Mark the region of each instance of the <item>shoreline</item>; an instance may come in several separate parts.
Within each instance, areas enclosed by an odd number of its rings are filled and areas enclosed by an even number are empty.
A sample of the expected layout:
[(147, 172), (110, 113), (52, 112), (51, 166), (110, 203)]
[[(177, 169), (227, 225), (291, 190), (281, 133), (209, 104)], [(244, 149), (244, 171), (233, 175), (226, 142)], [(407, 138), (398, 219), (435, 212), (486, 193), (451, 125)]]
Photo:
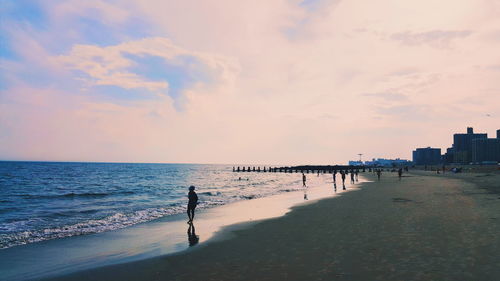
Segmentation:
[[(297, 206), (284, 216), (261, 221), (248, 227), (231, 229), (229, 238), (214, 241), (196, 249), (162, 257), (81, 272), (53, 279), (58, 280), (268, 280), (493, 280), (500, 275), (500, 242), (497, 237), (500, 232), (500, 207), (498, 193), (477, 192), (478, 188), (487, 188), (470, 183), (478, 180), (472, 177), (469, 182), (456, 178), (421, 175), (414, 173), (407, 174), (400, 182), (394, 174), (384, 173), (380, 182), (362, 183), (363, 192), (347, 193), (339, 197), (320, 200), (312, 204)], [(494, 174), (486, 184), (499, 184), (500, 175)]]
[[(0, 266), (0, 276), (5, 280), (23, 280), (47, 278), (100, 267), (143, 260), (190, 250), (189, 243), (189, 237), (187, 233), (186, 214), (176, 214), (125, 228), (107, 232), (49, 240), (0, 250), (0, 257), (4, 262)], [(285, 215), (293, 206), (304, 204), (303, 191), (293, 191), (249, 200), (244, 200), (212, 208), (200, 210), (196, 215), (195, 221), (196, 233), (199, 237), (199, 244), (191, 249), (202, 247), (209, 240), (224, 239), (225, 227), (253, 222)], [(326, 183), (318, 186), (310, 187), (308, 192), (310, 199), (306, 204), (321, 198), (338, 195), (344, 192), (339, 187), (338, 194), (334, 193), (331, 184)], [(347, 183), (348, 191), (354, 189)], [(332, 177), (326, 174), (321, 177)]]

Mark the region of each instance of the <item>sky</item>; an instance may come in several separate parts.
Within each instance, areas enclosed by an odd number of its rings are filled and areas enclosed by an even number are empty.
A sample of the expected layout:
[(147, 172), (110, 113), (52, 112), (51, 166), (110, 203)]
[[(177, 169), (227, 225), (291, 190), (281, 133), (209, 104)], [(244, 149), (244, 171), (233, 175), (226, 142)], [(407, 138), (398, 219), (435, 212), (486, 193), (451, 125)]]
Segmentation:
[(363, 160), (382, 157), (411, 159), (412, 149), (429, 146), (445, 149), (451, 145), (453, 133), (465, 132), (468, 125), (493, 137), (500, 124), (500, 0), (381, 0), (377, 1), (357, 0), (196, 0), (68, 0), (64, 1), (0, 0), (0, 160), (263, 164), (337, 164), (359, 159), (358, 153), (363, 153)]

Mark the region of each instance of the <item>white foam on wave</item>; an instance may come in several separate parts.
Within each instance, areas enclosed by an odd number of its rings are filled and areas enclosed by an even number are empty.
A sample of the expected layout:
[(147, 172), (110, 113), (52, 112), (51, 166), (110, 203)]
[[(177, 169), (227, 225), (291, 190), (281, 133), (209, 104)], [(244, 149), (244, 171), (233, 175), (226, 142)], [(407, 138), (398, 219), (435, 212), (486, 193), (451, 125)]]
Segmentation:
[(25, 244), (47, 240), (51, 239), (82, 235), (96, 233), (118, 229), (144, 222), (150, 221), (168, 215), (177, 214), (184, 211), (184, 207), (176, 206), (178, 207), (160, 208), (154, 208), (137, 211), (129, 214), (117, 213), (102, 219), (95, 220), (91, 220), (71, 225), (60, 227), (42, 229), (40, 230), (26, 231), (10, 234), (0, 234), (0, 249), (3, 249)]

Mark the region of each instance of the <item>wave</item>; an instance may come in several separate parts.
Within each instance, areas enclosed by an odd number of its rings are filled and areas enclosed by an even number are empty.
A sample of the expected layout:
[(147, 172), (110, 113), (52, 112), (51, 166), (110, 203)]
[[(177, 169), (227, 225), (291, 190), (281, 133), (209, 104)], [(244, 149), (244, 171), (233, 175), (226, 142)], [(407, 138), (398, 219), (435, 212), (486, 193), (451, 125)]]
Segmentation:
[(46, 199), (65, 198), (69, 199), (80, 198), (99, 198), (108, 196), (113, 195), (117, 195), (122, 194), (127, 195), (134, 194), (134, 192), (130, 191), (122, 191), (124, 192), (112, 193), (91, 193), (93, 192), (85, 193), (72, 193), (74, 192), (64, 194), (46, 195), (40, 195), (24, 194), (18, 195), (16, 196), (22, 197), (28, 199)]
[(0, 234), (0, 249), (9, 248), (15, 246), (57, 238), (61, 238), (102, 232), (119, 229), (136, 224), (153, 220), (168, 215), (178, 214), (179, 213), (184, 212), (184, 207), (178, 206), (167, 208), (154, 208), (142, 210), (126, 214), (119, 212), (111, 216), (100, 219), (90, 220), (76, 224), (38, 230), (26, 231), (8, 234)]
[(199, 195), (214, 196), (219, 196), (223, 194), (220, 192), (201, 192), (197, 194), (199, 194)]

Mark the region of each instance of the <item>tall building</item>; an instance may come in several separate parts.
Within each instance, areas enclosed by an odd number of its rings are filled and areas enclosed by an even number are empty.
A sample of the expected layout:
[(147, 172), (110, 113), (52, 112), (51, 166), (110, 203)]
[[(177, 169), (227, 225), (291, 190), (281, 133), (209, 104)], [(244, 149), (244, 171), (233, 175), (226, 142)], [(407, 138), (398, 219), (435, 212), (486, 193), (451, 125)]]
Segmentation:
[(474, 133), (472, 127), (467, 127), (467, 134), (460, 133), (453, 136), (454, 141), (452, 146), (451, 155), (447, 155), (446, 158), (450, 160), (453, 163), (458, 163), (467, 164), (472, 162), (473, 140), (482, 139), (487, 139), (487, 133)]
[(496, 138), (492, 138), (490, 139), (486, 138), (476, 139), (472, 140), (472, 162), (480, 164), (487, 163), (496, 163), (500, 162), (500, 130), (497, 130), (497, 134)]
[(434, 148), (428, 147), (426, 148), (418, 148), (414, 151), (413, 152), (413, 162), (417, 165), (435, 165), (440, 164), (442, 163), (441, 156), (441, 149), (439, 148)]

